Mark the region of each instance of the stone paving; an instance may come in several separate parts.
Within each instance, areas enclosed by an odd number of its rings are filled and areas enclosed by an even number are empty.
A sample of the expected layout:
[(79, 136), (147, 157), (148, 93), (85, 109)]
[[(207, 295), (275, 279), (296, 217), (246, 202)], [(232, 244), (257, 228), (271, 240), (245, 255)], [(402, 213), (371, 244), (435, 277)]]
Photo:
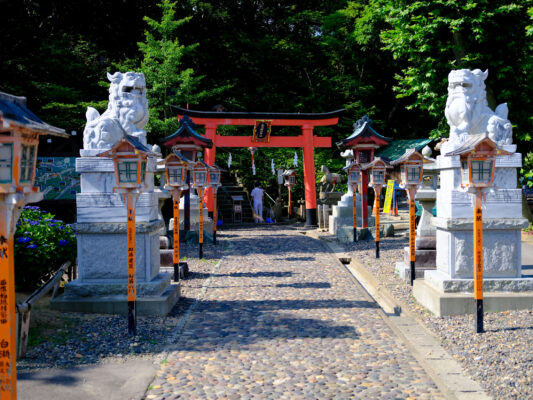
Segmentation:
[(381, 310), (362, 288), (326, 249), (323, 243), (287, 227), (262, 226), (255, 228), (220, 232), (220, 237), (231, 241), (232, 245), (212, 275), (207, 289), (195, 305), (182, 331), (164, 360), (156, 377), (146, 392), (146, 399), (342, 399), (350, 398), (373, 399), (444, 399), (443, 395), (428, 375), (384, 321)]

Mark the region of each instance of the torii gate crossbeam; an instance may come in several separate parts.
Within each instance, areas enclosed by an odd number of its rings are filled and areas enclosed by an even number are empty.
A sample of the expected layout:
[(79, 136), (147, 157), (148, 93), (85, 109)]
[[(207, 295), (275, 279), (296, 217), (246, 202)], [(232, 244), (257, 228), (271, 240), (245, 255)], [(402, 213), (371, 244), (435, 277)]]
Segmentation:
[[(240, 112), (209, 112), (192, 110), (171, 106), (180, 119), (187, 114), (195, 124), (205, 126), (205, 137), (213, 141), (213, 148), (205, 150), (205, 162), (211, 166), (215, 163), (216, 147), (280, 147), (303, 148), (305, 201), (306, 207), (306, 226), (317, 226), (316, 194), (314, 156), (314, 147), (325, 148), (331, 147), (331, 138), (313, 136), (313, 127), (318, 126), (325, 126), (336, 125), (344, 111), (343, 109), (327, 113), (262, 113)], [(252, 136), (225, 136), (217, 134), (217, 129), (219, 125), (252, 126), (259, 120), (270, 120), (272, 126), (301, 126), (302, 135), (296, 136), (271, 136), (269, 142), (254, 142)], [(206, 193), (206, 202), (209, 211), (213, 211), (213, 195), (210, 188)]]

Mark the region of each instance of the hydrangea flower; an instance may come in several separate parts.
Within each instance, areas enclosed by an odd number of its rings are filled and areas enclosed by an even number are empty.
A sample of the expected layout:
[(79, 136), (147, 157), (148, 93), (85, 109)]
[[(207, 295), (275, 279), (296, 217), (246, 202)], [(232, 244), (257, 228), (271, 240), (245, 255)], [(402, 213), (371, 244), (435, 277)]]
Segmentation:
[(69, 243), (68, 240), (60, 240), (59, 243), (60, 246), (64, 246), (68, 244)]
[(54, 227), (57, 225), (53, 223), (49, 223), (48, 226), (50, 227)]
[(37, 245), (33, 244), (29, 245), (26, 247), (29, 249), (34, 249), (38, 247)]
[(20, 243), (27, 243), (31, 241), (31, 238), (23, 236), (24, 237), (20, 237), (16, 240)]

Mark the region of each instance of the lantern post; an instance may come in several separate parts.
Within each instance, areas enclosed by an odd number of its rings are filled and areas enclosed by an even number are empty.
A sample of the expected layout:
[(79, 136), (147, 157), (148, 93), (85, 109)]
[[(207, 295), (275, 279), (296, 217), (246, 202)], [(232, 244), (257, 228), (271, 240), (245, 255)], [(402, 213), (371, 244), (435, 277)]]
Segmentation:
[(62, 129), (47, 125), (26, 107), (26, 98), (15, 96), (0, 92), (0, 345), (0, 399), (8, 399), (12, 400), (17, 398), (17, 372), (16, 368), (17, 336), (15, 297), (14, 235), (16, 228), (16, 223), (25, 204), (41, 201), (43, 196), (38, 187), (34, 187), (37, 152), (40, 135), (52, 135), (66, 138), (70, 136)]
[(414, 149), (408, 149), (401, 157), (391, 163), (391, 165), (402, 165), (401, 174), (402, 186), (407, 192), (409, 200), (409, 244), (410, 266), (410, 283), (413, 287), (413, 282), (416, 278), (415, 261), (415, 197), (419, 187), (422, 184), (424, 156)]
[(128, 333), (134, 337), (136, 334), (136, 299), (137, 295), (136, 286), (136, 247), (135, 236), (136, 232), (135, 219), (135, 209), (138, 198), (141, 193), (145, 183), (146, 167), (147, 161), (149, 156), (157, 156), (154, 153), (133, 136), (127, 135), (114, 144), (110, 150), (98, 154), (99, 157), (107, 157), (113, 159), (115, 172), (116, 185), (114, 192), (119, 193), (126, 205), (127, 231), (127, 266), (128, 270), (127, 279), (128, 303)]
[(375, 218), (375, 232), (376, 254), (376, 258), (380, 258), (380, 249), (379, 245), (380, 239), (380, 196), (381, 190), (385, 182), (386, 163), (379, 157), (375, 157), (373, 161), (361, 167), (363, 171), (370, 170), (370, 181), (369, 185), (374, 189), (375, 197), (375, 207), (376, 211)]
[(493, 186), (495, 171), (496, 157), (512, 154), (502, 149), (493, 141), (486, 134), (474, 135), (459, 148), (447, 154), (449, 156), (460, 155), (462, 179), (461, 188), (474, 195), (473, 220), (474, 258), (473, 267), (474, 289), (474, 297), (476, 313), (475, 324), (476, 333), (484, 333), (483, 320), (483, 221), (482, 203), (487, 193)]
[(180, 262), (180, 199), (182, 191), (189, 189), (187, 182), (187, 177), (190, 166), (192, 162), (181, 154), (181, 152), (173, 149), (173, 152), (165, 158), (165, 164), (166, 182), (165, 189), (172, 191), (174, 227), (173, 236), (173, 246), (174, 254), (173, 258), (174, 270), (174, 281), (179, 282), (180, 276), (180, 268), (187, 272), (188, 266), (186, 262)]
[(220, 167), (215, 164), (212, 166), (208, 166), (209, 174), (209, 184), (213, 191), (213, 244), (216, 245), (217, 223), (217, 190), (220, 185), (221, 175), (223, 171)]
[(288, 217), (291, 218), (292, 214), (291, 196), (292, 188), (295, 184), (296, 180), (296, 171), (294, 170), (286, 170), (282, 175), (284, 179), (284, 184), (288, 189)]
[(342, 169), (347, 170), (348, 176), (348, 184), (351, 185), (353, 194), (353, 232), (354, 236), (353, 241), (357, 243), (357, 223), (356, 216), (357, 218), (356, 197), (356, 190), (360, 180), (361, 169), (358, 163), (354, 161), (348, 166)]
[(199, 258), (202, 259), (203, 257), (203, 193), (205, 189), (208, 185), (208, 166), (204, 162), (200, 161), (195, 164), (192, 170), (193, 180), (193, 187), (196, 189), (199, 201)]

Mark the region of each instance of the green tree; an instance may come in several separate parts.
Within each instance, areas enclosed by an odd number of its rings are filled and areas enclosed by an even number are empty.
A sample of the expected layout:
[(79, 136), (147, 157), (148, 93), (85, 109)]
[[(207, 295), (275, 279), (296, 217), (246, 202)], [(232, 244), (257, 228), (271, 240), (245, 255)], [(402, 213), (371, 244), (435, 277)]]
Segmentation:
[(382, 31), (381, 36), (386, 50), (390, 51), (402, 67), (396, 75), (397, 83), (396, 89), (398, 97), (409, 99), (409, 107), (431, 116), (435, 122), (434, 136), (444, 136), (448, 130), (443, 113), (446, 99), (447, 75), (451, 69), (466, 68), (490, 69), (487, 82), (488, 102), (492, 107), (502, 102), (508, 102), (516, 138), (529, 141), (531, 100), (533, 85), (530, 78), (533, 66), (532, 39), (525, 34), (528, 21), (527, 13), (531, 0), (510, 1), (506, 0), (478, 1), (462, 0), (408, 1), (404, 0), (372, 0), (369, 6), (377, 13), (384, 16), (390, 27)]
[(169, 0), (162, 0), (159, 6), (162, 12), (160, 21), (147, 17), (143, 17), (149, 28), (144, 33), (145, 41), (138, 43), (142, 56), (140, 67), (146, 78), (148, 87), (147, 94), (150, 106), (150, 118), (147, 129), (153, 139), (171, 134), (177, 127), (177, 121), (170, 109), (170, 104), (196, 104), (204, 98), (222, 89), (214, 90), (201, 90), (199, 87), (202, 76), (195, 76), (194, 69), (184, 67), (184, 57), (195, 48), (198, 44), (182, 45), (178, 39), (178, 27), (189, 22), (190, 17), (176, 19), (176, 3)]

